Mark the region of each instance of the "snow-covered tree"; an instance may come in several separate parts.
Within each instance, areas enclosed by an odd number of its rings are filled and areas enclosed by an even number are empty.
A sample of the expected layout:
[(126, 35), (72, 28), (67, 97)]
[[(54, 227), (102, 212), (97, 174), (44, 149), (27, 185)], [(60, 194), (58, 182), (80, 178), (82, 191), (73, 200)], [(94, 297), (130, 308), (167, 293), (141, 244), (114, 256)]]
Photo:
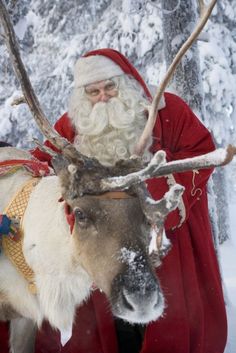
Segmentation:
[[(236, 137), (235, 129), (236, 119), (235, 93), (236, 91), (236, 72), (235, 68), (236, 50), (236, 24), (235, 20), (236, 8), (234, 1), (223, 0), (225, 1), (218, 2), (215, 10), (206, 28), (205, 39), (199, 43), (205, 99), (206, 110), (205, 123), (213, 133), (217, 147), (225, 146), (229, 142), (235, 143)], [(228, 181), (232, 186), (232, 177), (235, 166), (231, 166), (224, 170), (218, 170), (214, 173), (213, 178), (214, 184), (213, 188), (216, 196), (216, 203), (218, 212), (218, 224), (220, 231), (220, 243), (226, 239), (229, 232), (228, 218), (227, 189), (226, 185)]]
[[(195, 27), (197, 18), (197, 14), (196, 1), (178, 1), (174, 0), (166, 1), (162, 0), (162, 14), (164, 39), (163, 40), (165, 57), (168, 67), (172, 62), (174, 57), (184, 42), (189, 38)], [(176, 69), (170, 86), (171, 90), (175, 92), (185, 100), (198, 115), (204, 117), (204, 109), (202, 83), (200, 75), (200, 68), (198, 48), (195, 42), (188, 50), (187, 52)]]

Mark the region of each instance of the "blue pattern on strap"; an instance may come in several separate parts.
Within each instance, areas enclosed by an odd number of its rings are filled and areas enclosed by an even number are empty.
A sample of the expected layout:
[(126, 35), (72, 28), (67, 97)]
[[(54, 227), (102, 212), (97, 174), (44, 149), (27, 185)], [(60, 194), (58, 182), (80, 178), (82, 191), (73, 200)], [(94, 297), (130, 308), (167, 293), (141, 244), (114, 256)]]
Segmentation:
[(5, 215), (0, 215), (0, 236), (4, 235), (8, 235), (11, 231), (11, 220)]

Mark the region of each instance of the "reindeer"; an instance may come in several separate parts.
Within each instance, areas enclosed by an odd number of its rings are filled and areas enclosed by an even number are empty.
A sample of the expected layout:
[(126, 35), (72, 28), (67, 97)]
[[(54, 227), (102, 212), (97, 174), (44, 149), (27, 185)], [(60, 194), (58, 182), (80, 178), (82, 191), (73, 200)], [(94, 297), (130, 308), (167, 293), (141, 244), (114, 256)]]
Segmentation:
[[(150, 256), (149, 245), (154, 233), (154, 244), (162, 242), (160, 236), (166, 216), (176, 208), (184, 190), (180, 185), (174, 184), (161, 200), (154, 202), (146, 187), (145, 180), (177, 172), (223, 165), (231, 160), (236, 151), (234, 146), (190, 159), (166, 163), (164, 151), (157, 152), (146, 167), (138, 157), (125, 161), (120, 161), (113, 167), (104, 167), (97, 160), (84, 156), (51, 128), (41, 109), (33, 90), (20, 57), (13, 29), (2, 1), (0, 0), (1, 16), (6, 35), (6, 39), (15, 70), (21, 82), (25, 100), (31, 109), (40, 129), (49, 140), (63, 152), (59, 154), (53, 154), (52, 164), (56, 174), (37, 179), (29, 198), (20, 227), (23, 233), (22, 252), (27, 265), (32, 272), (30, 281), (20, 274), (3, 250), (0, 257), (0, 320), (11, 320), (11, 351), (15, 353), (26, 353), (33, 352), (35, 331), (45, 317), (52, 326), (62, 331), (71, 331), (76, 307), (88, 298), (94, 283), (105, 293), (109, 300), (114, 315), (133, 323), (147, 323), (158, 318), (164, 313), (165, 301)], [(0, 178), (1, 213), (6, 208), (12, 198), (24, 185), (32, 180), (32, 176), (23, 168), (8, 176)], [(136, 149), (137, 155), (141, 155), (154, 123), (154, 117), (162, 91), (154, 99), (145, 131)], [(31, 161), (32, 157), (28, 152), (8, 147), (1, 149), (0, 160), (13, 160)], [(71, 232), (66, 220), (65, 209), (69, 215), (73, 216), (75, 221)], [(160, 261), (161, 254), (158, 248), (154, 246), (155, 257)]]

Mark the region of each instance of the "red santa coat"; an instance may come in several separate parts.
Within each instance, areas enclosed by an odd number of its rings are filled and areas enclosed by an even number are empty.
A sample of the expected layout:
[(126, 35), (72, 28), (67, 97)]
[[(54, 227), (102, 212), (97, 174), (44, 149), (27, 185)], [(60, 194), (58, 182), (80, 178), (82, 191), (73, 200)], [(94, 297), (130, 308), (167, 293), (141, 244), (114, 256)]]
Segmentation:
[[(176, 210), (169, 214), (165, 224), (166, 232), (172, 243), (172, 249), (164, 259), (161, 267), (156, 270), (163, 289), (166, 301), (166, 307), (164, 317), (148, 325), (146, 329), (141, 353), (223, 353), (226, 341), (227, 329), (225, 308), (218, 265), (213, 244), (208, 212), (206, 184), (212, 170), (202, 170), (198, 173), (188, 172), (174, 175), (176, 181), (185, 187), (183, 202), (185, 209), (185, 218), (181, 227), (177, 228), (181, 221), (180, 212)], [(59, 342), (59, 335), (55, 333), (45, 324), (44, 329), (39, 332), (36, 342), (36, 353), (117, 353), (118, 349), (114, 323), (105, 296), (96, 290), (87, 303), (83, 304), (78, 310), (72, 336), (69, 342), (62, 348)], [(168, 160), (175, 160), (199, 155), (214, 150), (214, 145), (210, 134), (185, 103), (178, 97), (172, 94), (165, 93), (166, 107), (159, 111), (153, 134), (153, 152), (163, 148), (166, 152)], [(145, 92), (150, 96), (145, 84), (131, 64), (118, 52), (108, 49), (104, 49), (89, 53), (88, 55), (104, 55), (109, 57), (122, 67), (125, 72), (134, 76), (141, 84), (145, 88)], [(75, 131), (68, 117), (65, 113), (55, 126), (58, 132), (72, 142), (75, 136)], [(150, 191), (155, 199), (159, 199), (168, 189), (167, 178), (149, 180), (148, 185)], [(42, 160), (50, 160), (49, 156), (36, 149), (33, 153), (36, 157)]]
[[(141, 353), (223, 353), (225, 345), (227, 330), (225, 308), (218, 265), (213, 244), (208, 212), (206, 184), (212, 170), (202, 170), (197, 173), (189, 172), (174, 174), (175, 180), (186, 187), (183, 198), (186, 213), (185, 220), (180, 228), (174, 228), (180, 224), (180, 215), (178, 209), (168, 216), (165, 226), (167, 235), (172, 243), (172, 248), (169, 254), (164, 258), (162, 266), (156, 271), (161, 283), (166, 299), (166, 307), (164, 317), (148, 325), (146, 331)], [(172, 94), (165, 93), (166, 107), (159, 111), (159, 115), (154, 130), (153, 152), (162, 149), (166, 151), (169, 160), (174, 160), (186, 158), (206, 153), (215, 149), (214, 145), (210, 134), (185, 103), (178, 97)], [(111, 315), (107, 311), (107, 305), (101, 305), (101, 300), (105, 301), (101, 294), (96, 293), (78, 312), (78, 323), (74, 326), (74, 336), (61, 351), (68, 353), (101, 353), (117, 352), (114, 327)], [(159, 199), (168, 189), (167, 178), (153, 179), (148, 182), (149, 189), (155, 199)], [(55, 126), (59, 133), (73, 142), (75, 132), (67, 115), (65, 113)], [(93, 333), (92, 341), (86, 334), (86, 329)], [(37, 151), (35, 155), (40, 158), (44, 157)], [(84, 318), (82, 314), (87, 310)], [(106, 331), (102, 328), (107, 325)], [(91, 316), (91, 320), (86, 319)]]

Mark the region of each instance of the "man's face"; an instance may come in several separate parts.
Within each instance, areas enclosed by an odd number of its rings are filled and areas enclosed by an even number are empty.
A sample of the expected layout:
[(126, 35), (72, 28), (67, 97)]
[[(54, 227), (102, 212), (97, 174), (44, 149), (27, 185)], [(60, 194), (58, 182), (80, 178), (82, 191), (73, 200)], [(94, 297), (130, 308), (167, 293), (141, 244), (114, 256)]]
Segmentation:
[(118, 88), (116, 83), (111, 79), (103, 81), (102, 81), (90, 84), (86, 86), (85, 87), (85, 92), (87, 97), (94, 107), (95, 103), (102, 102), (107, 102), (110, 98), (115, 97), (118, 95)]
[[(145, 127), (146, 121), (146, 114), (144, 106), (148, 104), (148, 100), (144, 97), (142, 88), (137, 82), (128, 76), (122, 75), (110, 79), (96, 82), (83, 87), (75, 88), (70, 100), (69, 109), (69, 116), (78, 133), (75, 138), (74, 143), (80, 152), (87, 156), (97, 158), (102, 164), (110, 166), (115, 164), (119, 159), (127, 159), (133, 154), (134, 148)], [(148, 150), (143, 159), (150, 159)]]

